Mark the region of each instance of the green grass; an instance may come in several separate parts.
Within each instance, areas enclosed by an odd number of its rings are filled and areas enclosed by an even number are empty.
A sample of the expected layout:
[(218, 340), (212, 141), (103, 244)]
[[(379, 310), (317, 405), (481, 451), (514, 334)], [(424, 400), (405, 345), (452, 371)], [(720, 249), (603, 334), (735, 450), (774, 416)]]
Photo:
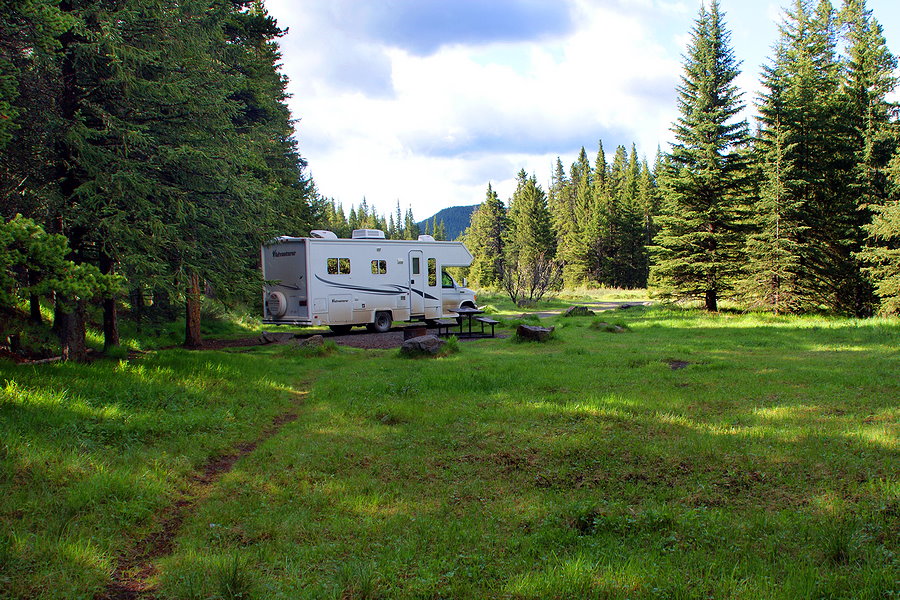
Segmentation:
[(493, 291), (479, 291), (477, 295), (477, 305), (486, 307), (488, 313), (512, 319), (531, 312), (560, 312), (573, 305), (584, 303), (605, 302), (619, 302), (644, 301), (649, 298), (647, 290), (597, 289), (582, 289), (566, 290), (555, 293), (549, 294), (536, 304), (524, 308), (515, 305), (505, 293)]
[(116, 556), (154, 523), (154, 514), (171, 504), (185, 490), (190, 474), (209, 457), (228, 451), (237, 442), (251, 439), (297, 399), (311, 361), (293, 363), (265, 361), (258, 356), (173, 350), (132, 361), (104, 360), (90, 365), (58, 364), (26, 367), (0, 362), (0, 529), (0, 597), (89, 598), (106, 584)]
[[(202, 460), (254, 435), (308, 386), (298, 418), (235, 465), (186, 519), (172, 555), (159, 560), (160, 598), (896, 598), (900, 593), (900, 381), (900, 321), (701, 313), (667, 308), (635, 309), (553, 321), (556, 337), (546, 344), (515, 344), (511, 338), (461, 343), (457, 353), (432, 360), (405, 360), (394, 351), (346, 351), (319, 358), (266, 347), (242, 353), (167, 351), (135, 362), (0, 368), (7, 382), (0, 398), (0, 517), (8, 538), (0, 543), (0, 593), (13, 597), (90, 597), (106, 580), (115, 555), (169, 503)], [(626, 325), (629, 333), (615, 336), (591, 324), (600, 321)]]

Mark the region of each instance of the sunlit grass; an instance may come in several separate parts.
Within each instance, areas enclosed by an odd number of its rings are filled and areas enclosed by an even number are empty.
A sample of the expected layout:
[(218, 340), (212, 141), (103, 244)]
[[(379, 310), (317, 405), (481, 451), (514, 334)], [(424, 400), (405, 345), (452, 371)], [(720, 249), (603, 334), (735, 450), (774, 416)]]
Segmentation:
[(543, 299), (535, 304), (524, 309), (512, 303), (508, 295), (498, 290), (477, 291), (477, 302), (479, 306), (486, 306), (490, 313), (505, 316), (519, 315), (526, 311), (559, 311), (575, 304), (597, 302), (633, 301), (637, 302), (649, 300), (649, 296), (646, 290), (641, 289), (637, 290), (580, 288), (579, 289), (567, 290), (547, 294)]
[(117, 556), (142, 532), (153, 526), (155, 514), (172, 503), (186, 486), (189, 475), (210, 456), (229, 450), (237, 442), (251, 438), (297, 398), (293, 392), (305, 369), (301, 366), (266, 365), (245, 356), (172, 351), (134, 361), (102, 361), (89, 365), (62, 364), (22, 367), (0, 362), (0, 523), (6, 539), (0, 541), (5, 560), (0, 560), (0, 597), (27, 598), (90, 598), (107, 584)]
[[(2, 368), (0, 482), (2, 523), (13, 533), (0, 541), (0, 557), (13, 566), (0, 573), (14, 597), (89, 597), (105, 581), (117, 552), (179, 493), (189, 474), (207, 457), (250, 438), (293, 401), (300, 400), (299, 416), (224, 475), (183, 523), (173, 555), (159, 560), (159, 597), (357, 598), (890, 598), (900, 593), (900, 491), (898, 425), (900, 323), (896, 321), (703, 313), (671, 307), (634, 308), (591, 317), (544, 320), (558, 328), (550, 344), (515, 344), (499, 338), (460, 343), (460, 353), (436, 360), (403, 360), (393, 351), (349, 351), (314, 357), (265, 346), (244, 354), (167, 352), (137, 360), (29, 369)], [(590, 326), (598, 321), (626, 324), (630, 332), (619, 336)]]
[[(407, 365), (389, 355), (345, 357), (340, 377), (319, 377), (313, 388), (308, 409), (285, 433), (278, 448), (246, 462), (240, 487), (225, 487), (220, 502), (205, 504), (182, 551), (214, 557), (238, 549), (256, 564), (258, 593), (300, 597), (719, 598), (880, 597), (896, 588), (897, 491), (895, 467), (897, 437), (895, 405), (899, 383), (871, 376), (898, 369), (898, 357), (890, 347), (899, 325), (819, 318), (792, 328), (789, 320), (743, 315), (710, 316), (680, 310), (658, 309), (618, 313), (635, 333), (616, 337), (590, 328), (591, 318), (557, 321), (559, 339), (541, 347), (488, 340), (464, 345), (459, 356)], [(165, 561), (163, 583), (170, 597), (179, 597), (180, 554)], [(273, 486), (273, 493), (241, 495), (254, 480)], [(245, 547), (236, 538), (250, 531), (255, 540)], [(201, 526), (207, 521), (222, 524), (213, 535)], [(850, 345), (861, 348), (850, 353), (823, 349)], [(672, 359), (689, 363), (674, 371)], [(272, 571), (271, 559), (287, 567)]]

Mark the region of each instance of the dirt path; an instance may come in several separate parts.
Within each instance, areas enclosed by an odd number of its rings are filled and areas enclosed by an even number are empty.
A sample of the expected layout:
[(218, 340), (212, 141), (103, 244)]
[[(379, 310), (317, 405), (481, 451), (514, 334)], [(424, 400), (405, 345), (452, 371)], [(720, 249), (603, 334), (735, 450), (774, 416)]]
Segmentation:
[[(298, 338), (305, 338), (317, 334), (322, 335), (325, 339), (334, 341), (337, 345), (365, 349), (381, 349), (400, 348), (404, 339), (402, 329), (396, 329), (383, 333), (371, 333), (361, 328), (344, 335), (339, 335), (329, 332), (320, 332), (305, 334), (298, 334)], [(202, 350), (216, 350), (237, 347), (262, 345), (258, 336), (244, 338), (225, 340), (205, 340)], [(473, 341), (477, 339), (486, 339), (479, 337), (460, 337), (461, 342)], [(495, 337), (500, 338), (506, 337), (498, 333)], [(430, 330), (430, 334), (437, 330)]]
[[(370, 333), (362, 329), (357, 329), (348, 334), (339, 335), (329, 332), (321, 333), (326, 339), (330, 339), (339, 345), (365, 349), (376, 349), (399, 348), (403, 341), (403, 334), (402, 330), (393, 329), (385, 333)], [(613, 301), (573, 303), (573, 305), (586, 306), (597, 312), (612, 310), (635, 306), (649, 306), (653, 304), (651, 301), (637, 300), (635, 301)], [(259, 336), (228, 340), (204, 340), (203, 350), (260, 345)], [(561, 314), (566, 309), (556, 309), (531, 313), (541, 318), (551, 317)], [(484, 338), (474, 338), (460, 337), (460, 341), (470, 341)], [(308, 337), (315, 334), (301, 334), (297, 337)], [(496, 338), (507, 337), (497, 333)]]
[[(119, 557), (111, 581), (105, 590), (95, 596), (95, 600), (115, 600), (154, 599), (154, 587), (150, 580), (158, 573), (157, 561), (173, 553), (177, 536), (185, 519), (208, 495), (213, 486), (232, 469), (239, 459), (251, 453), (262, 443), (278, 434), (283, 426), (297, 419), (299, 408), (307, 392), (295, 392), (298, 396), (289, 410), (275, 417), (270, 425), (263, 430), (254, 440), (237, 444), (229, 453), (212, 458), (190, 477), (188, 491), (172, 505), (162, 511), (157, 517), (157, 524), (148, 535), (138, 540)], [(308, 386), (301, 384), (304, 389)]]
[[(653, 304), (651, 301), (606, 301), (602, 302), (587, 302), (573, 303), (574, 306), (585, 306), (597, 312), (601, 312), (611, 310), (615, 310), (623, 308), (641, 306), (649, 306)], [(558, 309), (550, 311), (543, 311), (532, 313), (541, 318), (555, 316), (563, 313), (566, 309)]]

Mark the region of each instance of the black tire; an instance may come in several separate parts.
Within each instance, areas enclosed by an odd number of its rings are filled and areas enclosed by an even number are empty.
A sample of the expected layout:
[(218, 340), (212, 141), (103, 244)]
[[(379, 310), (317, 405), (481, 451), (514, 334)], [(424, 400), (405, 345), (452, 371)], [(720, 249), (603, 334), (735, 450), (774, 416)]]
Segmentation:
[(392, 314), (387, 311), (379, 311), (375, 313), (374, 322), (367, 325), (367, 330), (378, 333), (383, 333), (389, 331), (392, 325)]
[(331, 331), (338, 335), (344, 335), (349, 333), (352, 329), (352, 325), (330, 325), (329, 327)]

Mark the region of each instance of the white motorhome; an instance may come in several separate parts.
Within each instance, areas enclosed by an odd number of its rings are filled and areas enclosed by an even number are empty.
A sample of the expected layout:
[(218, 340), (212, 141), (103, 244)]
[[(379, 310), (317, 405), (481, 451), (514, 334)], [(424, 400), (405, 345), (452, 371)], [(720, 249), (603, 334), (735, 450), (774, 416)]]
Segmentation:
[(331, 231), (314, 230), (309, 238), (282, 236), (262, 246), (262, 268), (265, 281), (263, 322), (269, 324), (326, 325), (336, 332), (345, 332), (355, 325), (364, 325), (376, 332), (388, 331), (393, 321), (431, 320), (455, 316), (451, 311), (460, 307), (475, 307), (475, 295), (471, 290), (457, 284), (444, 269), (448, 267), (468, 267), (473, 257), (461, 242), (436, 241), (430, 236), (419, 236), (418, 240), (387, 240), (381, 230), (362, 229), (353, 231), (351, 239), (340, 239)]

